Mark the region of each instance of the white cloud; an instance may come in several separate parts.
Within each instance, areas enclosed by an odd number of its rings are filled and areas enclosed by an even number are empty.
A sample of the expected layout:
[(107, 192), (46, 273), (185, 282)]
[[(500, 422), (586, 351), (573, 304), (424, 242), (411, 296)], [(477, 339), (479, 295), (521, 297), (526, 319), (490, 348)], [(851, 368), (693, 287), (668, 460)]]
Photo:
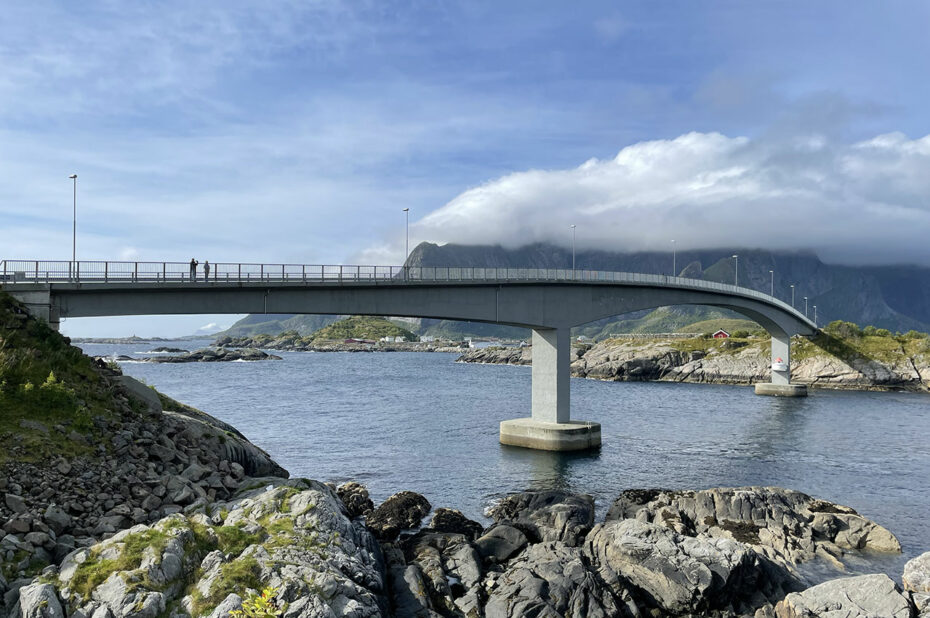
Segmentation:
[(888, 134), (850, 145), (832, 142), (819, 134), (793, 139), (729, 137), (716, 133), (689, 133), (674, 139), (641, 142), (624, 148), (612, 160), (590, 160), (575, 168), (564, 170), (532, 170), (511, 174), (465, 191), (439, 209), (411, 224), (411, 235), (441, 243), (496, 244), (513, 247), (535, 242), (570, 243), (570, 224), (576, 224), (579, 248), (625, 251), (665, 249), (673, 237), (679, 249), (726, 247), (817, 250), (825, 259), (850, 263), (913, 262), (930, 263), (926, 249), (930, 228), (930, 136), (913, 140), (901, 134)]

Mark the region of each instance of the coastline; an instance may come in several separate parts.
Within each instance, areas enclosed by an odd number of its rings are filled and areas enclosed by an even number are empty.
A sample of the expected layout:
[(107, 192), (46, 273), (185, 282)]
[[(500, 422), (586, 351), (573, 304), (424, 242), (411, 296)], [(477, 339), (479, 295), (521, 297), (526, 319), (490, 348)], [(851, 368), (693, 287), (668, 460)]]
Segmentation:
[[(617, 338), (592, 344), (572, 346), (571, 376), (606, 381), (677, 382), (737, 385), (745, 386), (770, 380), (770, 355), (767, 339), (730, 339), (718, 340), (698, 338), (648, 338), (639, 336), (634, 338)], [(879, 359), (851, 352), (844, 359), (816, 346), (809, 341), (796, 338), (793, 346), (792, 381), (816, 389), (863, 391), (903, 391), (919, 393), (930, 393), (930, 355), (911, 356), (903, 353)], [(468, 350), (455, 362), (528, 366), (532, 361), (532, 345), (521, 348), (505, 348), (493, 347)]]

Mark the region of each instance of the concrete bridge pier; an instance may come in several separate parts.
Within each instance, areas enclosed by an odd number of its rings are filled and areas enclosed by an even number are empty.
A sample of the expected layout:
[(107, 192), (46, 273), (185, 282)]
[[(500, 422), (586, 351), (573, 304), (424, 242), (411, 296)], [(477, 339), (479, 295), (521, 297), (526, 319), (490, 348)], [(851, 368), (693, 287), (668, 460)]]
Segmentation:
[(790, 354), (790, 337), (784, 333), (779, 334), (771, 333), (771, 356), (772, 360), (771, 371), (771, 383), (755, 383), (755, 394), (762, 395), (792, 397), (807, 397), (807, 386), (803, 384), (792, 384), (790, 380), (791, 375)]
[(500, 442), (504, 444), (551, 451), (574, 451), (600, 447), (601, 442), (600, 423), (581, 421), (571, 421), (570, 416), (570, 381), (571, 343), (569, 327), (533, 329), (532, 392), (532, 416), (528, 418), (511, 419), (500, 423)]

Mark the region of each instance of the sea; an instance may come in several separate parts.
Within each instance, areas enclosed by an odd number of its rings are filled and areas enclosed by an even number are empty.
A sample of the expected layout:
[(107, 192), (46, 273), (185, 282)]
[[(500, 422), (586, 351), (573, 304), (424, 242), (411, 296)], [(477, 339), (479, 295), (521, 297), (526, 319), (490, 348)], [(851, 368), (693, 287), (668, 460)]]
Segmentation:
[[(529, 489), (560, 488), (593, 495), (600, 516), (624, 488), (700, 489), (723, 486), (782, 486), (850, 506), (894, 532), (903, 545), (903, 556), (879, 559), (865, 570), (883, 570), (899, 577), (905, 561), (930, 549), (930, 395), (898, 392), (859, 392), (812, 390), (806, 399), (756, 397), (752, 388), (741, 386), (571, 380), (572, 418), (600, 422), (603, 445), (597, 452), (553, 453), (503, 446), (498, 441), (499, 421), (530, 415), (530, 367), (456, 363), (456, 354), (419, 352), (273, 352), (284, 358), (275, 361), (161, 364), (122, 360), (122, 371), (183, 402), (229, 422), (295, 476), (337, 483), (353, 480), (365, 484), (376, 503), (403, 489), (422, 493), (434, 507), (458, 508), (471, 518), (487, 523), (487, 509), (506, 494)], [(143, 357), (159, 344), (196, 350), (212, 343), (205, 340), (122, 344), (80, 344), (88, 355)]]

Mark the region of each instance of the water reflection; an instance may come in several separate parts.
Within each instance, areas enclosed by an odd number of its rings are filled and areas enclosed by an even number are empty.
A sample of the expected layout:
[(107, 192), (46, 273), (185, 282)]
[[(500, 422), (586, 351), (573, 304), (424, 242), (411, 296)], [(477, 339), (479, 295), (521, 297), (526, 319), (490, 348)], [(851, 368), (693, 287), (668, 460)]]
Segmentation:
[(582, 475), (578, 473), (578, 469), (597, 464), (601, 457), (600, 450), (577, 452), (561, 452), (539, 451), (500, 444), (502, 466), (524, 468), (527, 472), (527, 490), (545, 490), (552, 489), (573, 490), (578, 489), (578, 480)]

